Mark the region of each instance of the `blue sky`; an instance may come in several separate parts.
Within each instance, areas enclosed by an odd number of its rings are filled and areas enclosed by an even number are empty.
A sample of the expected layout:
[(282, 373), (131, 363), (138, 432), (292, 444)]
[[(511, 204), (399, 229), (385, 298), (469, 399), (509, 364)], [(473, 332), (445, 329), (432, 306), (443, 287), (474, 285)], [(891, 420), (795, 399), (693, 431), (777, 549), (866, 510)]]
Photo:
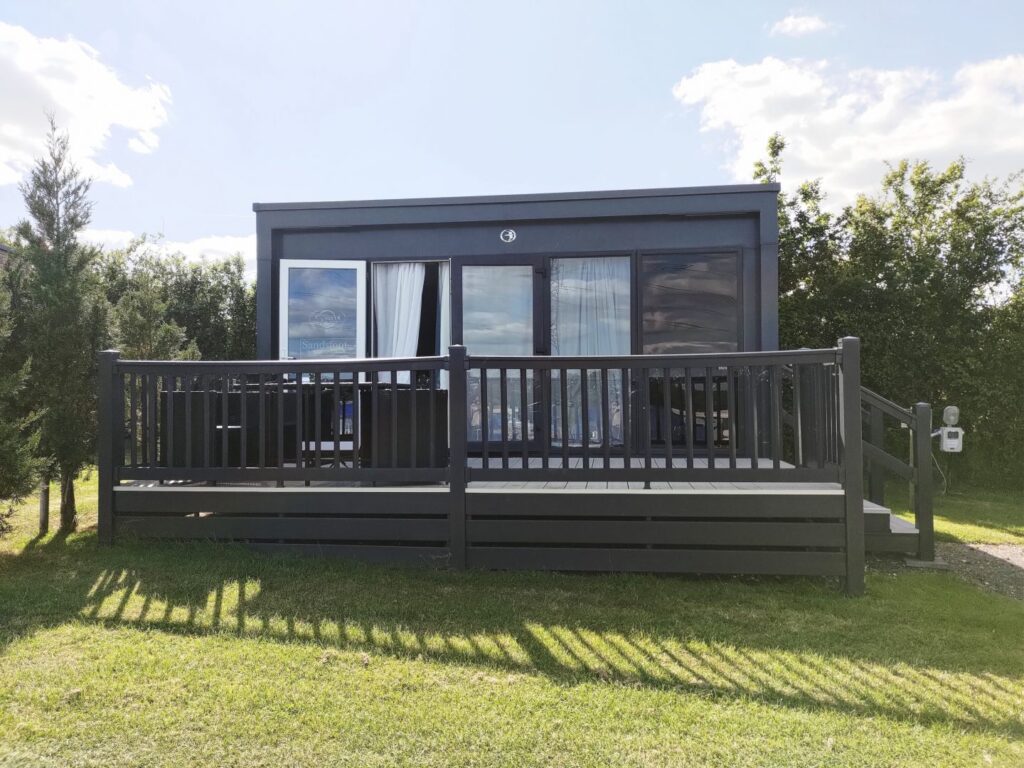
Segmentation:
[(788, 179), (822, 175), (840, 204), (878, 180), (886, 162), (908, 154), (941, 163), (967, 153), (977, 174), (1004, 174), (1024, 166), (1024, 3), (946, 2), (771, 3), (597, 2), (105, 2), (0, 2), (0, 227), (23, 216), (16, 184), (43, 135), (46, 108), (70, 128), (84, 169), (95, 177), (93, 237), (114, 244), (134, 233), (158, 233), (190, 255), (252, 249), (254, 225), (251, 202), (531, 192), (710, 184), (749, 180), (750, 166), (772, 129), (781, 129), (791, 142)]

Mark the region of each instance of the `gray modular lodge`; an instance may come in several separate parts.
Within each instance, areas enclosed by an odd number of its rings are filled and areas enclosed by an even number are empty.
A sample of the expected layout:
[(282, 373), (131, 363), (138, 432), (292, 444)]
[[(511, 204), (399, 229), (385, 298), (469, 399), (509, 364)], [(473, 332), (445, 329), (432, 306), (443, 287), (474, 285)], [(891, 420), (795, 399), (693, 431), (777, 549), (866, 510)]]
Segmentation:
[[(905, 409), (859, 386), (859, 340), (847, 337), (829, 349), (778, 351), (777, 184), (718, 187), (362, 202), (257, 204), (257, 361), (126, 361), (104, 352), (101, 371), (100, 524), (104, 541), (123, 535), (236, 540), (264, 549), (463, 567), (826, 575), (842, 577), (849, 593), (861, 592), (866, 549), (932, 555), (929, 406)], [(912, 485), (916, 525), (898, 520), (881, 504), (886, 473)], [(901, 458), (888, 451), (905, 440), (911, 434), (909, 454)]]

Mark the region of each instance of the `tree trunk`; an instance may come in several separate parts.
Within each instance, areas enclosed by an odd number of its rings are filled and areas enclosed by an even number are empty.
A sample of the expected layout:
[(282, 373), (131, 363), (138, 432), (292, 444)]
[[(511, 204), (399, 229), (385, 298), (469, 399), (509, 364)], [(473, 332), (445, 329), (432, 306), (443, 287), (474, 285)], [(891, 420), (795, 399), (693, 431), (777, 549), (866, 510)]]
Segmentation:
[(39, 535), (45, 535), (49, 529), (49, 518), (50, 488), (49, 478), (45, 476), (40, 480), (39, 493)]
[(75, 531), (77, 526), (77, 515), (74, 486), (75, 473), (62, 468), (61, 473), (61, 500), (60, 511), (61, 521), (60, 530), (64, 533), (69, 533)]

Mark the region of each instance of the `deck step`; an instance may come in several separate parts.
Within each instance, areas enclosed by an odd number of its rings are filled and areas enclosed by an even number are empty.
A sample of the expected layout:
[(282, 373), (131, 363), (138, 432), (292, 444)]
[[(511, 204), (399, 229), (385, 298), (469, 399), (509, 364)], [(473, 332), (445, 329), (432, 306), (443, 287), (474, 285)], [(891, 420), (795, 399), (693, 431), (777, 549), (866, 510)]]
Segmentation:
[(916, 553), (918, 545), (918, 530), (913, 524), (892, 514), (890, 509), (865, 500), (864, 509), (866, 551), (877, 553)]

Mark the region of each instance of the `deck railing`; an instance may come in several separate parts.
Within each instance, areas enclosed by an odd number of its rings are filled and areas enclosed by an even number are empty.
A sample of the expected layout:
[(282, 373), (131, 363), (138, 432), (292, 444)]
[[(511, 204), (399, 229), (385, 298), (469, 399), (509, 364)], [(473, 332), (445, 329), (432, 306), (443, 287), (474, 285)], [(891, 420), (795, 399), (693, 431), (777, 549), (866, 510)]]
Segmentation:
[[(886, 482), (894, 475), (908, 483), (911, 509), (918, 532), (918, 559), (926, 561), (934, 560), (934, 536), (932, 460), (932, 417), (930, 403), (916, 403), (911, 410), (904, 408), (862, 386), (861, 396), (864, 424), (864, 439), (863, 452), (867, 477), (866, 499), (885, 507)], [(901, 444), (907, 446), (907, 451), (898, 451), (905, 459), (892, 452)]]
[(459, 511), (468, 484), (478, 481), (629, 484), (708, 482), (841, 482), (846, 496), (846, 547), (861, 557), (851, 559), (846, 581), (853, 592), (863, 580), (862, 442), (858, 339), (847, 338), (832, 349), (717, 354), (566, 357), (468, 356), (464, 347), (450, 347), (448, 355), (428, 358), (327, 361), (298, 360), (241, 362), (121, 360), (113, 350), (101, 355), (99, 461), (101, 539), (110, 541), (113, 487), (125, 481), (221, 484), (256, 483), (447, 484), (452, 501), (450, 547), (457, 566), (464, 527)]

